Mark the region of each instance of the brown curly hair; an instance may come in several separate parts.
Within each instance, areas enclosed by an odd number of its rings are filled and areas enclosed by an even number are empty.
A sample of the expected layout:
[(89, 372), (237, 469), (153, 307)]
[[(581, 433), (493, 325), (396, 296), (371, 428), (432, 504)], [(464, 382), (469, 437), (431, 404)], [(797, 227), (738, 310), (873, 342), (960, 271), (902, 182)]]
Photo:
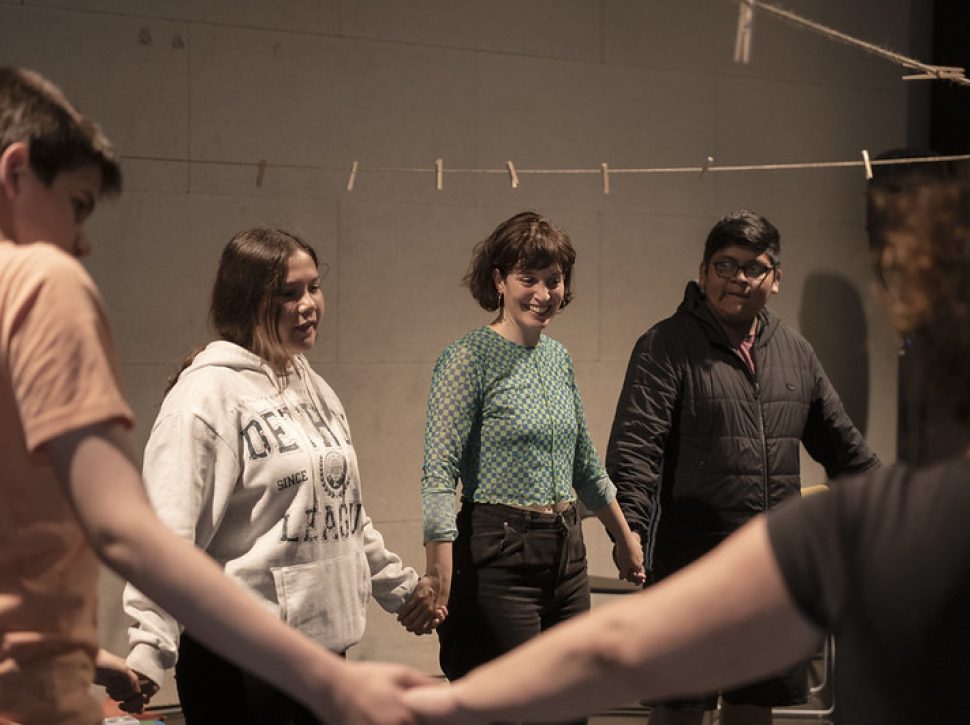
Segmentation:
[(925, 350), (934, 383), (942, 387), (956, 404), (956, 412), (962, 419), (970, 420), (970, 377), (967, 373), (970, 360), (970, 166), (965, 164), (922, 168), (891, 166), (874, 178), (868, 191), (868, 231), (875, 268), (887, 291), (887, 304), (892, 323), (900, 334), (918, 340)]
[(572, 299), (572, 271), (577, 255), (568, 236), (543, 215), (532, 211), (526, 211), (517, 214), (499, 224), (488, 238), (475, 246), (471, 265), (463, 281), (481, 307), (491, 312), (499, 309), (499, 297), (493, 279), (493, 270), (498, 269), (503, 278), (516, 269), (540, 269), (558, 263), (562, 271), (565, 290), (562, 307), (566, 306)]

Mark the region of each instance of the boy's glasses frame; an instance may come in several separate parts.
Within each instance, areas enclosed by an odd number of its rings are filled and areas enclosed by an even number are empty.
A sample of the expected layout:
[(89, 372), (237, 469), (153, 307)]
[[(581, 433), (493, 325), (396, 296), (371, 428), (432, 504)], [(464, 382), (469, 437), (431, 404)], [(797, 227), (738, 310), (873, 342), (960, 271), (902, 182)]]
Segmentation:
[(735, 278), (739, 269), (743, 272), (746, 279), (753, 281), (759, 282), (766, 278), (767, 275), (777, 269), (777, 265), (767, 265), (756, 260), (752, 260), (742, 264), (732, 259), (723, 259), (711, 262), (717, 276), (723, 279), (731, 279)]

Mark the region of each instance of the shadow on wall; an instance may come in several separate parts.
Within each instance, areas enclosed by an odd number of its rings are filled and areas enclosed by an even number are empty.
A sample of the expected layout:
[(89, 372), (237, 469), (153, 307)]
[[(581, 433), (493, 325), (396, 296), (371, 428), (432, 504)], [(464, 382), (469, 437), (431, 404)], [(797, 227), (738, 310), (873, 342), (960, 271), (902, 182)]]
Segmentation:
[(812, 273), (806, 280), (803, 289), (799, 317), (800, 333), (811, 343), (853, 423), (865, 435), (867, 431), (869, 403), (869, 367), (867, 322), (861, 297), (856, 289), (847, 279), (826, 273)]

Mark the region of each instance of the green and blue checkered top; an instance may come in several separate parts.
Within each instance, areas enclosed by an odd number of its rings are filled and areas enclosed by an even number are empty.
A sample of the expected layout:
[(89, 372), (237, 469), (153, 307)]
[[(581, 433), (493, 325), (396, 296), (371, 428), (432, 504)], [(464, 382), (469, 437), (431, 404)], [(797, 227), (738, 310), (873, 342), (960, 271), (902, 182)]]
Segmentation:
[(515, 505), (547, 505), (579, 498), (590, 510), (597, 510), (613, 501), (616, 491), (595, 451), (586, 424), (570, 356), (562, 344), (543, 335), (535, 348), (516, 344), (486, 326), (472, 331), (446, 348), (436, 361), (428, 404), (421, 492), (425, 541), (452, 541), (457, 537), (455, 502), (456, 481), (462, 480), (462, 496), (475, 502)]

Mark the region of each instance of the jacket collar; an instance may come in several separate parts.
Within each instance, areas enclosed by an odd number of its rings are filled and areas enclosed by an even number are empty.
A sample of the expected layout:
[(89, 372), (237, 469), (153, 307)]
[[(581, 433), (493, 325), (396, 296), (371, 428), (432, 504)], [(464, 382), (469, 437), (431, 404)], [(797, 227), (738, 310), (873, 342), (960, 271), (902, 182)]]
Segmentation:
[[(706, 303), (706, 295), (697, 282), (692, 279), (686, 286), (683, 299), (677, 311), (691, 316), (700, 323), (710, 341), (726, 347), (730, 347), (727, 335), (721, 325), (717, 320)], [(772, 337), (780, 323), (780, 319), (765, 306), (758, 314), (758, 323), (755, 344), (756, 348), (764, 347)]]

